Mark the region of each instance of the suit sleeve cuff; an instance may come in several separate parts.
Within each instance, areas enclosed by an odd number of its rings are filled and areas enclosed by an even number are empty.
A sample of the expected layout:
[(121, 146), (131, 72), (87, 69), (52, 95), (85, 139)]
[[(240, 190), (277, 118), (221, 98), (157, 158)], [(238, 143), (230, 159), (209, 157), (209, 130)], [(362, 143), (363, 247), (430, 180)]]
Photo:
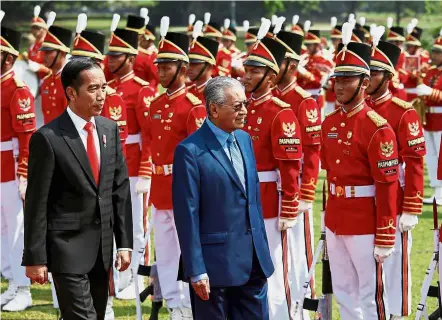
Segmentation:
[(130, 248), (118, 248), (117, 251), (127, 251), (131, 252), (134, 250)]
[(205, 274), (201, 274), (196, 276), (192, 276), (191, 278), (191, 282), (194, 283), (204, 279), (208, 279), (208, 277), (207, 273), (203, 273)]

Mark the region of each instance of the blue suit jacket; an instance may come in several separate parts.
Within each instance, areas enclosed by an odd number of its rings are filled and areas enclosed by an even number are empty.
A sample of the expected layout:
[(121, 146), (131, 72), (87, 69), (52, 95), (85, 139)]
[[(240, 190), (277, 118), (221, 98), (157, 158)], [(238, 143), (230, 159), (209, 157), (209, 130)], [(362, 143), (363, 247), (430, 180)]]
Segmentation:
[(273, 273), (274, 269), (271, 259), (264, 224), (260, 199), (260, 189), (252, 143), (249, 135), (241, 130), (235, 131), (235, 136), (243, 157), (246, 173), (247, 193), (243, 188), (232, 164), (209, 126), (205, 123), (202, 127), (179, 144), (175, 150), (173, 172), (173, 204), (175, 221), (181, 248), (183, 270), (185, 279), (205, 273), (209, 276), (211, 286), (216, 287), (238, 286), (246, 283), (249, 279), (252, 266), (254, 249), (264, 274), (268, 277)]

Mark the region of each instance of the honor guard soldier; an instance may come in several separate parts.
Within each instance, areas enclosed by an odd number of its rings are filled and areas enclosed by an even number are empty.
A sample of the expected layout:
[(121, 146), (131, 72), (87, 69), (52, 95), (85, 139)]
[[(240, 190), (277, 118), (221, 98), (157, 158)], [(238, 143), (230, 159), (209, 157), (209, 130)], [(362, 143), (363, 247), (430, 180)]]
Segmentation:
[(25, 274), (25, 268), (21, 266), (24, 242), (23, 235), (23, 203), (26, 191), (29, 148), (29, 141), (31, 136), (36, 129), (36, 119), (34, 99), (28, 87), (14, 75), (13, 66), (19, 54), (18, 50), (20, 46), (21, 33), (6, 27), (0, 26), (1, 76), (1, 140), (0, 144), (1, 160), (1, 223), (6, 232), (6, 245), (1, 248), (8, 250), (7, 262), (11, 269), (11, 279), (9, 279), (8, 289), (0, 295), (2, 311), (22, 311), (31, 306), (32, 302), (30, 288), (30, 281)]
[(405, 53), (403, 50), (405, 40), (404, 33), (404, 28), (400, 27), (392, 27), (392, 19), (390, 16), (387, 22), (389, 30), (387, 34), (386, 41), (396, 45), (401, 49), (401, 54), (398, 61), (396, 68), (397, 74), (390, 83), (390, 90), (393, 94), (395, 96), (403, 100), (407, 100), (407, 94), (404, 88), (404, 84), (408, 81), (409, 76), (409, 72), (405, 68)]
[(244, 63), (245, 69), (245, 75), (243, 81), (247, 93), (251, 94), (247, 123), (244, 130), (251, 135), (256, 158), (265, 226), (272, 260), (275, 267), (275, 272), (268, 280), (268, 295), (270, 319), (280, 320), (291, 319), (290, 311), (292, 302), (291, 297), (297, 293), (295, 288), (291, 288), (289, 271), (293, 268), (290, 246), (292, 241), (292, 234), (288, 229), (294, 227), (297, 221), (300, 193), (298, 181), (302, 155), (301, 132), (300, 125), (290, 105), (273, 96), (272, 88), (287, 50), (285, 46), (276, 40), (265, 36), (270, 26), (270, 20), (264, 19), (260, 28), (252, 51)]
[[(161, 40), (159, 44), (159, 51), (156, 61), (162, 87), (167, 88), (166, 92), (152, 100), (149, 105), (145, 105), (144, 122), (142, 126), (143, 134), (143, 154), (149, 147), (152, 159), (152, 185), (150, 199), (152, 206), (152, 216), (154, 221), (156, 262), (162, 295), (166, 302), (171, 315), (171, 319), (192, 319), (192, 315), (188, 284), (177, 280), (180, 256), (180, 246), (174, 221), (172, 198), (172, 185), (173, 159), (175, 148), (178, 144), (202, 125), (206, 116), (205, 108), (201, 101), (187, 90), (185, 83), (189, 59), (188, 55), (189, 41), (187, 35), (168, 31), (169, 23), (169, 17), (162, 17), (160, 26)], [(149, 142), (145, 149), (144, 138)]]
[(42, 52), (39, 51), (46, 35), (48, 27), (44, 19), (39, 16), (42, 8), (38, 5), (34, 7), (34, 16), (31, 22), (31, 32), (35, 39), (35, 41), (29, 48), (27, 52), (28, 65), (30, 70), (38, 74), (38, 77), (41, 79), (45, 77), (50, 71), (43, 63), (43, 57)]
[[(141, 254), (144, 243), (144, 233), (143, 216), (144, 210), (143, 197), (142, 193), (148, 193), (149, 186), (146, 186), (143, 178), (150, 179), (151, 171), (151, 163), (148, 158), (145, 160), (141, 158), (141, 121), (138, 110), (138, 100), (143, 89), (143, 94), (146, 99), (153, 98), (154, 92), (149, 83), (134, 75), (133, 69), (135, 58), (138, 52), (138, 33), (131, 30), (116, 28), (119, 20), (119, 16), (115, 15), (111, 26), (112, 34), (110, 40), (107, 54), (109, 58), (108, 63), (109, 71), (114, 74), (114, 79), (108, 82), (108, 85), (118, 93), (126, 103), (128, 135), (126, 141), (126, 159), (130, 182), (134, 241), (134, 245), (131, 269), (132, 273), (131, 281), (128, 287), (115, 295), (120, 299), (135, 299), (135, 278), (137, 278), (137, 271), (141, 258)], [(143, 287), (143, 282), (141, 277), (138, 279), (140, 291)]]
[(194, 24), (196, 20), (196, 16), (193, 13), (189, 15), (188, 22), (187, 30), (186, 34), (188, 35), (189, 39), (189, 45), (192, 42), (193, 38), (193, 32)]
[(247, 51), (247, 54), (248, 56), (253, 49), (253, 45), (257, 40), (257, 34), (259, 30), (259, 27), (249, 27), (247, 31), (245, 32), (245, 36), (244, 43), (246, 47)]
[(72, 39), (72, 33), (70, 30), (57, 26), (52, 25), (55, 19), (55, 12), (50, 12), (47, 23), (49, 28), (41, 47), (39, 50), (43, 52), (44, 65), (53, 71), (44, 78), (41, 87), (41, 102), (44, 124), (48, 123), (62, 114), (67, 107), (67, 101), (61, 81), (61, 73), (63, 68), (67, 61), (66, 57), (69, 52)]
[(200, 36), (202, 33), (202, 21), (197, 21), (194, 26), (193, 33), (193, 40), (191, 43), (189, 51), (189, 69), (187, 74), (189, 78), (193, 83), (192, 85), (188, 87), (188, 91), (204, 103), (204, 89), (207, 83), (212, 77), (213, 68), (215, 68), (216, 64), (216, 58), (219, 46), (218, 42), (208, 38)]
[(422, 204), (424, 189), (424, 169), (423, 158), (426, 152), (422, 124), (416, 111), (411, 104), (392, 96), (388, 88), (395, 71), (395, 67), (401, 52), (397, 46), (383, 41), (379, 41), (383, 33), (384, 27), (378, 27), (373, 38), (373, 47), (370, 65), (371, 75), (370, 84), (366, 91), (370, 98), (366, 100), (371, 108), (388, 121), (396, 135), (399, 155), (399, 176), (400, 188), (398, 188), (398, 219), (396, 233), (395, 251), (390, 258), (386, 260), (384, 264), (388, 298), (389, 311), (393, 320), (402, 320), (411, 313), (411, 282), (410, 257), (412, 243), (411, 238), (411, 230), (418, 224), (418, 217), (422, 212)]
[[(325, 91), (325, 100), (324, 111), (323, 113), (325, 116), (332, 112), (336, 109), (336, 96), (334, 92), (334, 83), (333, 79), (329, 79), (324, 85)], [(332, 28), (330, 37), (333, 47), (331, 48), (332, 52), (332, 57), (333, 66), (335, 63), (335, 58), (338, 52), (338, 47), (342, 42), (342, 25), (337, 25), (336, 17), (332, 17)]]
[[(300, 126), (299, 127), (301, 134), (303, 157), (300, 173), (300, 200), (299, 207), (298, 222), (295, 227), (290, 230), (293, 236), (291, 244), (297, 248), (295, 252), (303, 253), (296, 257), (292, 257), (295, 271), (290, 273), (294, 276), (294, 281), (298, 286), (295, 292), (301, 292), (302, 284), (298, 279), (307, 279), (308, 272), (312, 264), (313, 254), (313, 204), (315, 197), (315, 192), (319, 171), (320, 136), (321, 128), (321, 111), (311, 94), (306, 91), (299, 86), (296, 81), (296, 69), (298, 64), (301, 59), (300, 55), (303, 37), (291, 32), (281, 31), (275, 35), (275, 39), (285, 46), (286, 50), (285, 57), (281, 66), (279, 74), (276, 80), (277, 85), (273, 91), (274, 95), (286, 103), (290, 105), (296, 116)], [(311, 281), (311, 288), (314, 297), (314, 280)], [(297, 297), (292, 294), (292, 300), (295, 304)]]
[(431, 54), (431, 65), (428, 70), (422, 84), (417, 87), (417, 95), (422, 99), (426, 109), (424, 128), (424, 132), (427, 149), (426, 162), (427, 162), (430, 185), (434, 190), (434, 194), (429, 198), (424, 199), (424, 203), (431, 204), (435, 198), (438, 205), (442, 205), (442, 181), (438, 180), (436, 175), (437, 171), (437, 163), (440, 150), (440, 146), (442, 131), (442, 30), (441, 28), (439, 37), (437, 37), (432, 47)]
[(230, 19), (224, 19), (224, 27), (222, 31), (222, 38), (221, 43), (222, 41), (223, 48), (220, 53), (220, 55), (226, 53), (226, 60), (230, 57), (232, 68), (231, 76), (234, 78), (242, 77), (244, 73), (243, 62), (242, 60), (246, 53), (241, 52), (235, 45), (237, 38), (237, 29), (231, 26), (231, 22)]
[(149, 18), (147, 15), (147, 8), (141, 8), (143, 16), (128, 15), (126, 28), (124, 29), (137, 32), (139, 36), (138, 50), (138, 54), (136, 55), (135, 62), (133, 69), (136, 76), (148, 82), (151, 87), (157, 92), (158, 77), (156, 65), (154, 63), (155, 57), (156, 59), (157, 50), (153, 42), (155, 39), (155, 29), (151, 26), (147, 27), (147, 23)]
[(404, 87), (407, 93), (407, 101), (411, 102), (411, 101), (417, 97), (416, 90), (417, 85), (420, 83), (423, 77), (429, 66), (429, 61), (430, 57), (427, 50), (423, 49), (420, 40), (423, 30), (412, 23), (407, 26), (407, 34), (405, 43), (406, 49), (404, 65), (405, 70), (409, 71), (409, 76), (407, 80), (404, 84)]
[[(219, 76), (231, 76), (232, 70), (232, 59), (230, 53), (230, 51), (222, 46), (221, 45), (216, 58), (216, 68), (212, 71), (214, 71), (213, 75), (214, 77)], [(220, 43), (221, 39), (223, 35), (221, 31), (221, 26), (219, 23), (210, 21), (211, 13), (206, 12), (204, 16), (205, 29), (204, 30), (204, 37), (210, 38)]]
[(310, 21), (306, 21), (304, 25), (305, 36), (304, 43), (307, 47), (308, 53), (306, 67), (299, 66), (297, 70), (299, 75), (298, 84), (312, 95), (317, 101), (320, 108), (324, 107), (324, 99), (321, 93), (323, 83), (330, 75), (333, 66), (331, 61), (324, 57), (321, 48), (320, 30), (310, 30)]
[(395, 134), (385, 119), (368, 107), (364, 100), (365, 90), (369, 84), (371, 47), (362, 43), (350, 42), (352, 26), (346, 22), (343, 26), (343, 45), (336, 58), (335, 76), (335, 91), (340, 108), (325, 118), (322, 125), (321, 140), (321, 166), (327, 171), (328, 197), (325, 219), (327, 246), (333, 283), (333, 291), (340, 310), (340, 319), (346, 320), (363, 319), (388, 319), (388, 311), (382, 263), (394, 250), (395, 241), (398, 182), (398, 150)]

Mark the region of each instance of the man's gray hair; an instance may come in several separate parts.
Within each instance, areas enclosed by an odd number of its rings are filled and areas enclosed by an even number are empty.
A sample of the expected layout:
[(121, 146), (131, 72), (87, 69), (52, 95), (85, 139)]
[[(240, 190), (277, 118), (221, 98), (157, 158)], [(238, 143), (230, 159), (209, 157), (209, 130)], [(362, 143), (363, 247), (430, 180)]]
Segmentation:
[(233, 78), (221, 76), (219, 76), (209, 80), (204, 90), (204, 95), (206, 106), (207, 115), (210, 115), (210, 104), (214, 103), (215, 104), (225, 104), (226, 100), (226, 90), (236, 88), (240, 88), (244, 90), (243, 84), (239, 81)]

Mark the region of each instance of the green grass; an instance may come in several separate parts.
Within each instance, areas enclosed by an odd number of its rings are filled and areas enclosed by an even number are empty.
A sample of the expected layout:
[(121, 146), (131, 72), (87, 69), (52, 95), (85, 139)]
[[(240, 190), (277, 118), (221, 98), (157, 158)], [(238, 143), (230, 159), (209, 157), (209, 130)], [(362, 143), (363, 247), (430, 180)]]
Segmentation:
[[(412, 279), (412, 314), (408, 319), (414, 319), (416, 307), (420, 299), (420, 291), (422, 283), (424, 279), (426, 270), (430, 262), (433, 249), (433, 233), (431, 230), (433, 226), (432, 213), (431, 206), (424, 206), (424, 211), (419, 220), (419, 224), (413, 232), (413, 245), (411, 257)], [(1, 319), (18, 320), (26, 319), (43, 320), (52, 320), (56, 319), (56, 312), (52, 307), (51, 289), (49, 285), (35, 285), (32, 287), (33, 307), (19, 313), (10, 313), (2, 312)], [(117, 320), (125, 320), (134, 319), (134, 315), (136, 314), (134, 301), (127, 301), (115, 300), (114, 307)], [(324, 178), (324, 172), (321, 173), (315, 203), (315, 234), (316, 244), (320, 234), (320, 211), (322, 207), (322, 186)], [(321, 264), (318, 264), (316, 271), (316, 288), (319, 295), (321, 284)], [(150, 302), (147, 301), (143, 306), (143, 319), (148, 319), (150, 312)], [(437, 306), (435, 298), (428, 298), (429, 309), (431, 313)], [(336, 303), (334, 303), (333, 314), (333, 320), (339, 320), (339, 315)], [(167, 309), (163, 308), (160, 317), (161, 320), (168, 319)], [(431, 193), (427, 176), (425, 182), (426, 186), (425, 193), (428, 197)], [(2, 292), (7, 289), (7, 284), (2, 278), (1, 287)], [(433, 281), (435, 283), (437, 276), (437, 272)]]

